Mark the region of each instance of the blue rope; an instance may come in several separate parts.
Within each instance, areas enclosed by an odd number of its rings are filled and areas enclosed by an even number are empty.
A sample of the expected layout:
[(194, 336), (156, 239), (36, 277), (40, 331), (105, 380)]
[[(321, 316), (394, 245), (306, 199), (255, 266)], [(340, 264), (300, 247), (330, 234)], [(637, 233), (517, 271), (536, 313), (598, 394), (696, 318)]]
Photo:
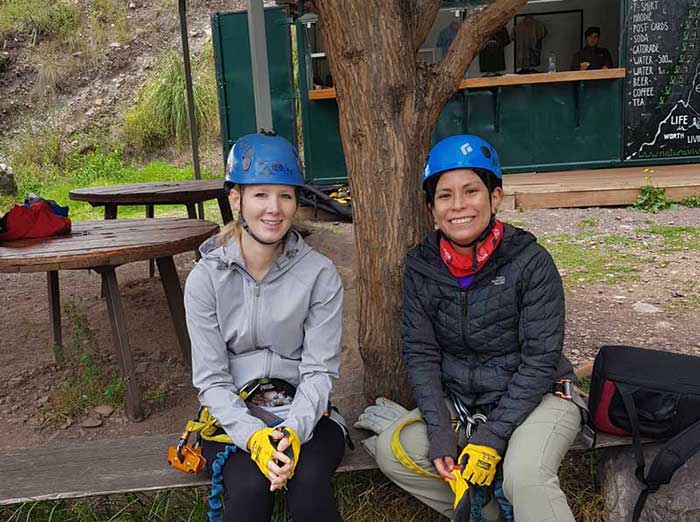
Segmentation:
[[(226, 462), (231, 455), (236, 452), (238, 448), (232, 444), (225, 447), (222, 451), (218, 452), (215, 461), (211, 464), (212, 478), (212, 489), (208, 501), (210, 509), (207, 514), (208, 522), (222, 522), (222, 513), (223, 507), (222, 496), (224, 491), (223, 484), (223, 468)], [(274, 427), (282, 423), (282, 418), (275, 422), (268, 424), (268, 427)]]
[(208, 522), (221, 522), (223, 507), (222, 497), (224, 489), (223, 484), (223, 467), (230, 456), (237, 451), (236, 445), (227, 445), (222, 451), (218, 452), (216, 458), (211, 466), (212, 474), (212, 488), (211, 493), (208, 499), (209, 507), (210, 508), (207, 514)]
[(515, 521), (513, 508), (511, 504), (505, 496), (503, 489), (503, 478), (501, 473), (501, 476), (496, 478), (494, 485), (494, 493), (495, 499), (504, 517), (505, 522), (513, 522)]

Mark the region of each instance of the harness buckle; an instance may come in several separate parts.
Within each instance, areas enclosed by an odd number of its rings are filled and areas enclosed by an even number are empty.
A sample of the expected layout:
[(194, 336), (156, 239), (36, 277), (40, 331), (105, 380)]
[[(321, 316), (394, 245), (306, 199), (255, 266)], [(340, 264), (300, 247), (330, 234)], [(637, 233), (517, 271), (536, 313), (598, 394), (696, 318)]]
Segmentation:
[(188, 442), (190, 431), (185, 431), (181, 436), (176, 446), (168, 448), (168, 454), (167, 459), (169, 464), (174, 468), (185, 473), (196, 474), (202, 471), (206, 463), (206, 461), (202, 454), (198, 441), (193, 444)]
[(568, 379), (562, 379), (555, 383), (553, 387), (553, 394), (565, 400), (572, 400), (572, 395), (574, 386), (572, 380)]

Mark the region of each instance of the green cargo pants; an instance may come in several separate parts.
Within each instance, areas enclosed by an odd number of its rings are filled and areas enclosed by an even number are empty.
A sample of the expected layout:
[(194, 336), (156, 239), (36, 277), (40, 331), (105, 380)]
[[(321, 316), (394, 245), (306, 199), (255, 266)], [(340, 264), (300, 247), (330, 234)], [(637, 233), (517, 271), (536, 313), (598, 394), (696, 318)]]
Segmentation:
[[(578, 407), (572, 402), (547, 394), (540, 404), (512, 434), (503, 462), (504, 494), (513, 506), (516, 522), (574, 522), (574, 518), (560, 487), (557, 471), (563, 458), (579, 432), (581, 419)], [(392, 434), (405, 418), (418, 414), (415, 410), (398, 420), (378, 437), (376, 452), (377, 464), (385, 475), (403, 489), (421, 501), (447, 517), (452, 517), (453, 495), (448, 484), (441, 480), (418, 475), (405, 468), (395, 457), (390, 447)], [(407, 426), (401, 431), (400, 440), (407, 454), (422, 468), (437, 474), (434, 464), (428, 459), (428, 440), (424, 423), (414, 423)], [(497, 507), (493, 501), (484, 511), (484, 517), (488, 520), (498, 520)]]

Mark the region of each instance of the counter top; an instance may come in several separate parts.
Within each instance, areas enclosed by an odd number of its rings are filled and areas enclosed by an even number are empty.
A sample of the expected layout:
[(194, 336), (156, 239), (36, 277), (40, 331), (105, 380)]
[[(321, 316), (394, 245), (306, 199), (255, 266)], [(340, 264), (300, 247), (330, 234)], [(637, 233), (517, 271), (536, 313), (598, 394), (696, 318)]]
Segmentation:
[[(472, 78), (462, 80), (458, 89), (471, 89), (507, 86), (550, 83), (557, 83), (577, 81), (587, 81), (617, 79), (625, 78), (625, 68), (620, 68), (588, 71), (569, 71), (553, 73), (519, 74), (510, 74), (499, 76)], [(309, 100), (335, 99), (336, 95), (334, 87), (309, 91)]]

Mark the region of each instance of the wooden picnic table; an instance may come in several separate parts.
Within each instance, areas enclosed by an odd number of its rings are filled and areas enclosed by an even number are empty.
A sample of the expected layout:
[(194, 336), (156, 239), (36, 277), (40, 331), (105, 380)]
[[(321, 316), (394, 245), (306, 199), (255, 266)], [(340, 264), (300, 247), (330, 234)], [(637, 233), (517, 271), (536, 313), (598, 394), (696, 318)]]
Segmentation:
[(116, 219), (119, 205), (146, 205), (146, 217), (154, 217), (154, 205), (172, 205), (181, 204), (186, 206), (190, 218), (196, 219), (196, 204), (213, 199), (217, 200), (224, 225), (233, 220), (233, 216), (222, 180), (193, 180), (185, 181), (154, 182), (81, 188), (69, 192), (69, 199), (77, 201), (86, 201), (94, 207), (105, 206), (105, 219)]
[(52, 330), (52, 342), (54, 357), (59, 364), (63, 358), (60, 306), (59, 270), (92, 269), (101, 274), (116, 355), (126, 386), (125, 400), (127, 417), (138, 421), (144, 417), (123, 308), (115, 271), (116, 266), (136, 261), (156, 259), (176, 335), (185, 363), (190, 363), (190, 340), (186, 329), (182, 289), (173, 259), (175, 254), (193, 250), (218, 231), (218, 225), (207, 221), (181, 218), (164, 218), (137, 220), (112, 220), (74, 223), (71, 234), (38, 239), (24, 239), (0, 242), (0, 272), (10, 273), (23, 272), (47, 272), (49, 307)]

